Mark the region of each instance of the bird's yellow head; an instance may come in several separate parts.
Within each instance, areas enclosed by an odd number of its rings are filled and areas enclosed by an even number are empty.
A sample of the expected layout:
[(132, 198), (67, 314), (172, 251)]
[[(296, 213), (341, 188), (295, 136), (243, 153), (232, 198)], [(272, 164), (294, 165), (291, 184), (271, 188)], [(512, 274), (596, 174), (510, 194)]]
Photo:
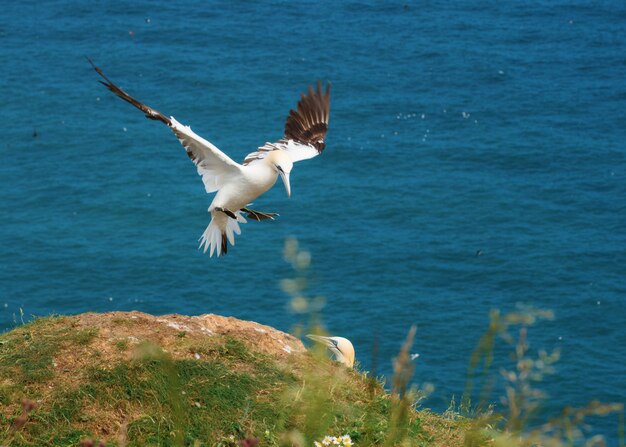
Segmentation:
[(265, 159), (268, 164), (276, 170), (276, 171), (281, 177), (285, 186), (289, 198), (291, 193), (289, 177), (291, 171), (293, 167), (293, 162), (291, 157), (286, 151), (280, 150), (274, 150), (268, 154), (268, 155)]
[(350, 368), (354, 367), (355, 355), (353, 344), (348, 339), (341, 337), (330, 337), (308, 334), (307, 338), (311, 339), (324, 345), (335, 355), (336, 360)]

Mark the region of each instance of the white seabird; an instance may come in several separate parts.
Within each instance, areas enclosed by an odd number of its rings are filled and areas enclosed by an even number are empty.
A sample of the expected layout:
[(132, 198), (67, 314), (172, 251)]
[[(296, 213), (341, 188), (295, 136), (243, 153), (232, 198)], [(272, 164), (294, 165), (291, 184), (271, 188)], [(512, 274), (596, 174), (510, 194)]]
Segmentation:
[(219, 256), (227, 253), (228, 243), (235, 245), (234, 235), (242, 233), (238, 223), (246, 223), (243, 213), (249, 218), (256, 220), (274, 219), (278, 214), (260, 212), (247, 208), (252, 201), (270, 189), (280, 174), (289, 197), (291, 193), (289, 176), (294, 163), (314, 157), (322, 153), (325, 147), (324, 139), (328, 130), (330, 98), (330, 83), (323, 94), (319, 80), (315, 92), (310, 85), (307, 95), (302, 94), (296, 110), (290, 110), (285, 126), (284, 136), (275, 143), (268, 142), (246, 156), (242, 164), (237, 163), (211, 143), (194, 133), (189, 126), (182, 125), (172, 117), (168, 117), (136, 100), (110, 81), (98, 67), (89, 60), (94, 69), (106, 81), (99, 81), (119, 97), (143, 111), (147, 118), (160, 121), (169, 126), (186, 150), (189, 157), (195, 164), (204, 184), (207, 193), (217, 192), (208, 209), (211, 214), (211, 221), (199, 240), (205, 254), (208, 248), (211, 257), (214, 252)]
[(306, 337), (327, 346), (328, 348), (335, 356), (336, 361), (342, 363), (351, 369), (354, 365), (355, 353), (353, 345), (348, 339), (341, 337), (330, 337), (307, 334)]

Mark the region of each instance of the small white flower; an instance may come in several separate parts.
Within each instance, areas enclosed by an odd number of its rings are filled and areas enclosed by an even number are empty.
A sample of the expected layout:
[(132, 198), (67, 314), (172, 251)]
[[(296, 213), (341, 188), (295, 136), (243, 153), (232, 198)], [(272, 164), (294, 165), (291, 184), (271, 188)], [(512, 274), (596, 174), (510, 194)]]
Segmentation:
[(347, 433), (346, 435), (337, 437), (338, 436), (332, 436), (326, 435), (321, 442), (317, 441), (314, 441), (314, 447), (326, 447), (331, 445), (341, 447), (352, 447), (352, 441), (349, 435)]

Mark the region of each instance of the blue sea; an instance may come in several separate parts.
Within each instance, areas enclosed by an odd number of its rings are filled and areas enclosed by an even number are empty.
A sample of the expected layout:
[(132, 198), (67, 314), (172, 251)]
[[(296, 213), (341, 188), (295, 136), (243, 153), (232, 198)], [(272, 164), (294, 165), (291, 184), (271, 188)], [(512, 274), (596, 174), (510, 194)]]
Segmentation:
[[(414, 384), (433, 384), (434, 392), (421, 405), (441, 411), (463, 394), (470, 354), (487, 328), (490, 309), (511, 312), (521, 305), (553, 310), (555, 319), (528, 328), (531, 351), (560, 349), (561, 360), (539, 386), (549, 394), (543, 413), (556, 416), (564, 406), (585, 406), (589, 401), (626, 402), (626, 3), (622, 1), (458, 1), (174, 2), (161, 0), (122, 2), (4, 1), (0, 20), (0, 329), (7, 330), (33, 315), (74, 314), (89, 311), (138, 310), (151, 313), (219, 314), (257, 321), (290, 332), (308, 316), (293, 312), (279, 282), (294, 273), (282, 256), (285, 239), (293, 236), (312, 256), (307, 297), (325, 296), (321, 317), (329, 332), (352, 339), (361, 368), (390, 376), (393, 359), (412, 324), (416, 324)], [(307, 86), (318, 79), (332, 82), (331, 115), (326, 151), (320, 157), (297, 164), (291, 175), (292, 197), (288, 199), (280, 182), (254, 204), (257, 210), (281, 213), (276, 222), (248, 222), (225, 258), (210, 258), (197, 249), (198, 239), (209, 222), (207, 195), (193, 165), (168, 129), (107, 92), (85, 58), (89, 57), (128, 93), (194, 129), (239, 162), (258, 146), (281, 137), (285, 118)], [(618, 416), (593, 419), (594, 430), (617, 446)], [(505, 341), (499, 341), (499, 366), (510, 367)]]

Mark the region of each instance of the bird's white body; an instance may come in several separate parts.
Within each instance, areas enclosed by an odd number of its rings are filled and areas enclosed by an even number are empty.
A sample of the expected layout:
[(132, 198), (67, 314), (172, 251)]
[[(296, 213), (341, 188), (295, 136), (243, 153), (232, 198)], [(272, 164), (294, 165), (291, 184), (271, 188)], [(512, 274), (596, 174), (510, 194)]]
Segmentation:
[(240, 172), (230, 176), (227, 182), (222, 185), (213, 199), (208, 209), (211, 214), (211, 221), (200, 239), (200, 247), (204, 247), (205, 252), (210, 248), (210, 256), (215, 251), (219, 257), (222, 253), (221, 236), (225, 235), (230, 243), (234, 246), (234, 235), (241, 232), (239, 224), (247, 222), (240, 211), (233, 211), (238, 219), (233, 219), (219, 209), (239, 210), (248, 206), (258, 197), (268, 191), (277, 182), (278, 172), (263, 158), (248, 165), (240, 165)]
[(209, 208), (209, 212), (213, 212), (214, 208), (223, 208), (233, 210), (238, 210), (248, 205), (255, 199), (269, 190), (274, 185), (278, 178), (278, 174), (275, 169), (268, 164), (265, 160), (260, 160), (248, 165), (241, 165), (239, 173), (231, 176), (228, 180), (219, 190), (213, 199)]
[(324, 140), (328, 127), (330, 92), (330, 86), (327, 86), (325, 94), (321, 93), (321, 84), (318, 80), (316, 92), (310, 86), (308, 95), (302, 95), (295, 112), (291, 109), (286, 121), (284, 137), (274, 143), (267, 143), (248, 155), (242, 164), (237, 163), (211, 143), (193, 132), (190, 127), (179, 123), (175, 118), (166, 116), (154, 109), (136, 100), (110, 81), (101, 70), (90, 61), (95, 70), (106, 80), (100, 82), (119, 97), (143, 111), (147, 118), (160, 121), (169, 127), (184, 147), (189, 157), (194, 163), (208, 193), (216, 193), (208, 209), (211, 214), (211, 222), (200, 239), (200, 248), (204, 247), (204, 253), (210, 248), (210, 255), (216, 252), (218, 256), (226, 253), (229, 241), (234, 246), (234, 234), (240, 234), (239, 223), (246, 223), (242, 213), (255, 220), (273, 219), (277, 214), (254, 211), (247, 208), (255, 199), (270, 189), (275, 183), (280, 174), (289, 196), (291, 191), (289, 175), (295, 162), (311, 158), (320, 154), (325, 146)]

